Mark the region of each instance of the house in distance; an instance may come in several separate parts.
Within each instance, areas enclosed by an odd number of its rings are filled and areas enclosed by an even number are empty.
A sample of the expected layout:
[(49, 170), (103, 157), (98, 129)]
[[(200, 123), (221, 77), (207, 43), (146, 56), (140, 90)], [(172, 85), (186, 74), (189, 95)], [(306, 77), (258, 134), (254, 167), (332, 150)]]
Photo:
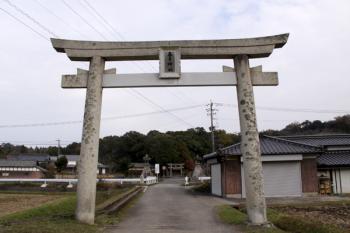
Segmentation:
[(38, 165), (36, 161), (11, 160), (0, 160), (0, 179), (3, 178), (3, 179), (10, 178), (27, 178), (36, 179), (43, 178), (45, 174), (46, 170)]
[[(260, 136), (260, 146), (262, 159), (264, 182), (264, 189), (266, 197), (278, 197), (314, 195), (318, 193), (323, 194), (341, 194), (350, 193), (350, 135), (317, 135), (313, 136), (296, 136), (282, 137)], [(244, 198), (245, 194), (244, 177), (240, 147), (240, 143), (221, 149), (217, 152), (204, 155), (204, 159), (210, 167), (212, 180), (211, 185), (212, 194), (225, 197)]]

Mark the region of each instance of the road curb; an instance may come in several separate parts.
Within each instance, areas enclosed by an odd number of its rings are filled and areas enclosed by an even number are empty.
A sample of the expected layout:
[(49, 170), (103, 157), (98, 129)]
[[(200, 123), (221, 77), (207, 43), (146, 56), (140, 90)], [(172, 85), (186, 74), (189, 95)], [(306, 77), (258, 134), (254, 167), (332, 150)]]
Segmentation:
[(143, 190), (143, 187), (139, 186), (137, 186), (124, 194), (114, 202), (104, 207), (97, 211), (100, 214), (110, 214), (114, 213), (118, 211), (122, 208), (128, 203), (138, 194)]

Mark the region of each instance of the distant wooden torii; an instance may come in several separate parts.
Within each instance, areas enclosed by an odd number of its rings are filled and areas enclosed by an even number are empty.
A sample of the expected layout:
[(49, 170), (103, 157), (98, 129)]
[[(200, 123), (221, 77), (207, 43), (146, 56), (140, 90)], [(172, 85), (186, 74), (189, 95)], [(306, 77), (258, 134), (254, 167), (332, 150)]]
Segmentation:
[[(244, 39), (212, 40), (155, 41), (139, 42), (104, 42), (51, 39), (52, 44), (56, 51), (64, 53), (73, 61), (90, 61), (89, 71), (78, 69), (77, 74), (71, 75), (62, 75), (62, 88), (87, 88), (80, 158), (78, 170), (78, 177), (76, 217), (79, 221), (90, 224), (94, 224), (96, 187), (96, 172), (98, 157), (99, 137), (101, 113), (102, 92), (103, 88), (165, 87), (192, 86), (236, 86), (238, 103), (241, 134), (241, 149), (243, 157), (243, 166), (245, 179), (246, 201), (249, 220), (252, 224), (263, 224), (267, 223), (266, 212), (266, 206), (263, 188), (263, 180), (260, 148), (256, 120), (256, 114), (253, 90), (253, 86), (273, 86), (278, 85), (277, 72), (263, 72), (261, 67), (249, 68), (249, 59), (268, 57), (274, 49), (283, 47), (288, 39), (288, 34), (282, 34), (273, 36)], [(181, 59), (234, 59), (234, 69), (225, 66), (223, 72), (181, 73)], [(106, 61), (134, 61), (136, 60), (159, 60), (159, 73), (118, 74), (115, 69), (104, 70)]]

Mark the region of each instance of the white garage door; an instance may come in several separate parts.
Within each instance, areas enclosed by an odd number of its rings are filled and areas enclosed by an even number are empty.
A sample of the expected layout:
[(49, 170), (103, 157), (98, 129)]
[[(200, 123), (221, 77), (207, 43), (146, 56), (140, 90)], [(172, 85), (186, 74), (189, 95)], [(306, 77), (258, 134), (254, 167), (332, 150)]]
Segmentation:
[(341, 176), (342, 188), (341, 186), (342, 190), (342, 193), (350, 193), (350, 170), (344, 170), (346, 169), (342, 170), (341, 171)]
[[(265, 195), (267, 197), (273, 197), (296, 196), (301, 196), (302, 192), (301, 173), (300, 162), (269, 162), (271, 163), (264, 162), (263, 165), (264, 187)], [(245, 188), (242, 184), (242, 191), (243, 197), (245, 197)], [(244, 185), (244, 176), (242, 173), (242, 179), (243, 177), (242, 183)]]
[(212, 164), (211, 167), (211, 186), (212, 194), (220, 196), (222, 195), (221, 184), (221, 165), (219, 164)]

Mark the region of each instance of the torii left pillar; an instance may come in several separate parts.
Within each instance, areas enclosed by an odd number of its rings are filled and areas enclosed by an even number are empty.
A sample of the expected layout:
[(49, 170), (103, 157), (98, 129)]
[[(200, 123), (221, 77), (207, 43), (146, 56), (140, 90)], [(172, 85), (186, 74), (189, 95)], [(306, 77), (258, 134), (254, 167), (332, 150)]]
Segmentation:
[(77, 197), (76, 219), (83, 223), (94, 224), (95, 210), (96, 185), (99, 143), (99, 137), (101, 116), (102, 94), (102, 85), (105, 62), (103, 58), (98, 56), (91, 57), (87, 83), (86, 98), (81, 146), (80, 157), (78, 165), (78, 174)]

